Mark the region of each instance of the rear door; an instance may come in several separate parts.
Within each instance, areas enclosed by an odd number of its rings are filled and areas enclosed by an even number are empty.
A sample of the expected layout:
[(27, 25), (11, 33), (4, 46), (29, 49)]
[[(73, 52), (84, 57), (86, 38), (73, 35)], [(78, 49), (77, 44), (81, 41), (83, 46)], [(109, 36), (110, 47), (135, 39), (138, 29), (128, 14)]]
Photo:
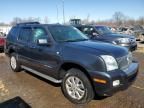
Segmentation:
[(22, 27), (21, 26), (20, 31), (17, 41), (19, 41), (16, 43), (18, 43), (16, 47), (17, 47), (17, 51), (19, 56), (19, 59), (22, 64), (26, 66), (30, 66), (31, 64), (28, 58), (29, 57), (28, 46), (29, 40), (32, 33), (32, 28), (30, 27)]

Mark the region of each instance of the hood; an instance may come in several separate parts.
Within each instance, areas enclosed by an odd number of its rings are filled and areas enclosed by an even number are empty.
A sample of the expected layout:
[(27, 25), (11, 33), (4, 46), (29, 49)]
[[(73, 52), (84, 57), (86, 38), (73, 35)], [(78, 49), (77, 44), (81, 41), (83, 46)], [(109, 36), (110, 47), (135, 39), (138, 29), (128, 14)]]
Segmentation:
[(108, 34), (103, 34), (102, 36), (110, 37), (117, 38), (136, 38), (134, 36), (123, 34), (114, 33), (110, 33)]
[(111, 55), (115, 57), (116, 58), (124, 56), (128, 54), (128, 50), (126, 48), (111, 44), (97, 41), (90, 41), (89, 39), (89, 41), (73, 42), (68, 42), (67, 46), (74, 48), (80, 51), (81, 50), (82, 50), (87, 53), (93, 53), (98, 54)]

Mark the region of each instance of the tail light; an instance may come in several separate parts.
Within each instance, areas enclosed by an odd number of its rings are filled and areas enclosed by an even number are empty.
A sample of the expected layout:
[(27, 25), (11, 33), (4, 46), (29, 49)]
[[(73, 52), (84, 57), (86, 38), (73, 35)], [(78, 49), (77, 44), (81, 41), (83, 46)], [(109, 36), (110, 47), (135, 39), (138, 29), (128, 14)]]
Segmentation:
[(1, 38), (0, 39), (0, 45), (4, 45), (5, 43), (5, 39)]

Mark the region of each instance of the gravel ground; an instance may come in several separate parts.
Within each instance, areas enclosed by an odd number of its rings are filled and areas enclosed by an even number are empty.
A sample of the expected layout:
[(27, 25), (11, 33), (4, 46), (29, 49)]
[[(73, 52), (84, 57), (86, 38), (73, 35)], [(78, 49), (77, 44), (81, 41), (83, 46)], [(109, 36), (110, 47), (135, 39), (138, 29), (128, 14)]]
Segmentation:
[(48, 81), (24, 71), (17, 73), (12, 72), (12, 70), (11, 70), (8, 62), (8, 58), (5, 57), (4, 54), (0, 54), (0, 102), (10, 99), (14, 97), (19, 96), (23, 99), (30, 105), (34, 108), (83, 108), (144, 108), (144, 59), (144, 53), (136, 52), (133, 55), (136, 57), (140, 64), (140, 67), (138, 76), (136, 81), (130, 88), (125, 91), (119, 92), (112, 96), (104, 99), (98, 99), (92, 100), (89, 104), (85, 105), (75, 105), (69, 102), (63, 95), (59, 86), (59, 85), (51, 83)]

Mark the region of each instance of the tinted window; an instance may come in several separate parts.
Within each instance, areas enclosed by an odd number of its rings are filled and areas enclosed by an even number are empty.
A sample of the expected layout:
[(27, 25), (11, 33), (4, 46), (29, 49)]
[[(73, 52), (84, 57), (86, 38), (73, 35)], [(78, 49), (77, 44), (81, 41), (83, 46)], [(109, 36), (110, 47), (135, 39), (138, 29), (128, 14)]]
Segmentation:
[(98, 33), (101, 34), (105, 34), (112, 33), (110, 29), (108, 27), (104, 26), (97, 26), (95, 27)]
[(87, 34), (91, 34), (91, 33), (94, 29), (91, 27), (84, 27), (83, 30), (84, 33)]
[(31, 35), (31, 28), (29, 27), (23, 27), (25, 28), (21, 28), (19, 38), (19, 40), (25, 41), (29, 41), (28, 40)]
[(47, 39), (48, 38), (47, 33), (45, 29), (40, 27), (34, 27), (33, 30), (33, 32), (31, 40), (33, 43), (37, 43), (35, 42), (39, 39)]
[(83, 27), (82, 32), (87, 35), (90, 36), (94, 34), (92, 33), (98, 33), (93, 29), (95, 28), (91, 27), (87, 26), (88, 27)]
[(18, 27), (13, 27), (10, 31), (8, 35), (8, 38), (11, 38), (9, 37), (13, 38), (17, 36), (19, 31)]
[(83, 33), (88, 34), (89, 34), (89, 28), (88, 27), (84, 27), (82, 30)]

